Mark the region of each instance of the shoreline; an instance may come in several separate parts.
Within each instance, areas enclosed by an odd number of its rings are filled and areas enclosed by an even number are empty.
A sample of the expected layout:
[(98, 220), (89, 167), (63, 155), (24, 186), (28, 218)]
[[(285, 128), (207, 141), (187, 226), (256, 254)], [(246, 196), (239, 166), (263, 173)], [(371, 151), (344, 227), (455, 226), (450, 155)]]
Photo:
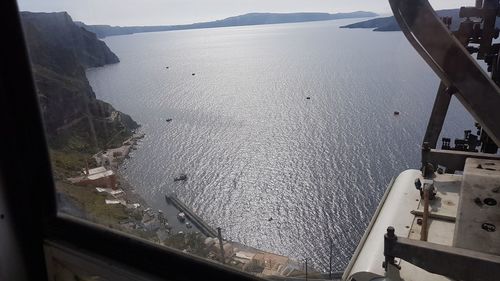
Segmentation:
[(145, 133), (134, 132), (132, 136), (122, 142), (122, 146), (115, 148), (106, 149), (93, 155), (92, 158), (95, 159), (97, 164), (105, 166), (108, 165), (111, 170), (116, 174), (117, 188), (123, 191), (123, 199), (127, 202), (131, 202), (131, 204), (140, 204), (140, 207), (150, 208), (145, 199), (141, 195), (137, 193), (133, 185), (129, 183), (119, 171), (119, 167), (124, 161), (130, 157), (129, 155), (131, 151), (136, 150), (139, 144), (138, 142), (145, 137)]
[[(189, 206), (185, 206), (186, 211), (174, 204), (166, 202), (165, 213), (161, 210), (152, 210), (148, 203), (124, 177), (118, 170), (121, 164), (128, 158), (131, 151), (135, 150), (140, 143), (139, 141), (145, 137), (144, 133), (135, 132), (131, 137), (124, 141), (120, 147), (105, 150), (92, 156), (98, 164), (107, 164), (111, 170), (115, 173), (118, 191), (122, 191), (118, 197), (110, 193), (108, 195), (117, 199), (116, 204), (121, 204), (130, 211), (129, 218), (118, 222), (120, 230), (134, 234), (138, 231), (145, 232), (146, 236), (140, 235), (138, 236), (163, 246), (172, 247), (176, 249), (212, 260), (220, 262), (222, 259), (219, 240), (213, 235), (208, 235), (199, 229), (195, 222), (196, 218), (191, 218), (192, 214), (197, 217), (196, 213), (192, 212)], [(283, 278), (300, 277), (305, 275), (302, 262), (292, 258), (262, 250), (236, 242), (223, 239), (224, 259), (224, 264), (255, 275), (265, 277), (279, 277)], [(177, 224), (185, 226), (186, 221), (193, 225), (185, 231), (173, 231), (172, 225)], [(190, 215), (182, 222), (176, 222), (178, 212), (186, 212)], [(320, 273), (310, 266), (309, 276), (322, 277)], [(183, 202), (179, 203), (184, 206)]]

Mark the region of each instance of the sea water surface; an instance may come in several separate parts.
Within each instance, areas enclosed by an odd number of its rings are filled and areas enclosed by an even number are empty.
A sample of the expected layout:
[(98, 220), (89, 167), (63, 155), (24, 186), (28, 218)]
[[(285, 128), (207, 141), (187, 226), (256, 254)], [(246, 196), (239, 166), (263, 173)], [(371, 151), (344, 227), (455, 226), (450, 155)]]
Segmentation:
[[(87, 75), (96, 95), (132, 117), (141, 124), (146, 136), (141, 145), (122, 166), (120, 171), (154, 208), (165, 209), (164, 194), (174, 193), (214, 227), (222, 226), (224, 238), (298, 259), (308, 259), (317, 269), (328, 270), (329, 238), (334, 242), (333, 264), (335, 270), (342, 270), (347, 264), (391, 178), (408, 168), (419, 168), (419, 149), (438, 85), (437, 77), (411, 47), (401, 32), (375, 32), (361, 29), (340, 29), (339, 26), (356, 20), (330, 21), (147, 33), (110, 37), (104, 40), (120, 59), (121, 63), (89, 70)], [(450, 109), (444, 132), (449, 137), (460, 137), (463, 130), (473, 127), (472, 121), (455, 100)], [(188, 174), (188, 182), (176, 182), (172, 179), (181, 173)]]

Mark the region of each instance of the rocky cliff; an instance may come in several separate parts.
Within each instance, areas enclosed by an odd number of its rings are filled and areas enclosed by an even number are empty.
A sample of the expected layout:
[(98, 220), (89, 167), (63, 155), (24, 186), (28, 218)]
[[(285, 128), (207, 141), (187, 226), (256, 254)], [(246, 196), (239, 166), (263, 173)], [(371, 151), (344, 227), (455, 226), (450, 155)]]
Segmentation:
[(96, 67), (119, 62), (118, 58), (95, 34), (77, 26), (66, 12), (54, 13), (38, 13), (22, 12), (21, 16), (32, 67), (49, 144), (51, 149), (76, 151), (88, 153), (97, 151), (121, 142), (125, 138), (131, 135), (131, 131), (138, 126), (131, 117), (116, 110), (109, 104), (97, 99), (85, 75), (85, 68)]

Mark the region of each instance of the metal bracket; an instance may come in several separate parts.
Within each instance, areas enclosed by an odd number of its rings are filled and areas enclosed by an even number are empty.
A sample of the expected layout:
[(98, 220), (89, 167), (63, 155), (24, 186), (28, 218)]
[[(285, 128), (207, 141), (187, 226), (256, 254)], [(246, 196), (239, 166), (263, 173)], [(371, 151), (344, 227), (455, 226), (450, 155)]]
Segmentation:
[(499, 156), (494, 154), (484, 153), (467, 152), (461, 151), (444, 150), (434, 149), (427, 150), (422, 150), (422, 163), (430, 163), (435, 167), (442, 166), (446, 167), (446, 173), (453, 173), (456, 171), (463, 171), (466, 159), (469, 158), (473, 158), (495, 160), (500, 160)]
[(493, 255), (475, 251), (447, 246), (428, 242), (399, 237), (395, 236), (393, 227), (388, 227), (387, 232), (384, 237), (384, 254), (385, 258), (384, 267), (387, 271), (387, 264), (393, 264), (396, 257), (406, 261), (431, 273), (442, 275), (456, 280), (473, 281), (489, 281), (496, 276), (500, 276), (500, 256)]

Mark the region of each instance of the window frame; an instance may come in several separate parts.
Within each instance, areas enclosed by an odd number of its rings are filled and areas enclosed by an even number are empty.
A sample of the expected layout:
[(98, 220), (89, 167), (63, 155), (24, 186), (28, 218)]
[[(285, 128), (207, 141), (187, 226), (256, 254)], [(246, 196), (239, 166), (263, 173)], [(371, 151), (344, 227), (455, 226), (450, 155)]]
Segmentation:
[(80, 219), (57, 212), (56, 196), (46, 140), (29, 58), (25, 42), (16, 0), (6, 0), (0, 2), (1, 17), (0, 22), (4, 29), (4, 52), (0, 52), (0, 116), (4, 121), (0, 143), (0, 195), (7, 201), (8, 220), (12, 222), (12, 229), (19, 242), (18, 252), (21, 256), (22, 267), (27, 274), (27, 280), (49, 280), (45, 247), (57, 245), (94, 258), (110, 261), (126, 270), (143, 273), (154, 278), (170, 280), (263, 280), (262, 278), (198, 257), (184, 253), (175, 249), (159, 246), (151, 242)]

